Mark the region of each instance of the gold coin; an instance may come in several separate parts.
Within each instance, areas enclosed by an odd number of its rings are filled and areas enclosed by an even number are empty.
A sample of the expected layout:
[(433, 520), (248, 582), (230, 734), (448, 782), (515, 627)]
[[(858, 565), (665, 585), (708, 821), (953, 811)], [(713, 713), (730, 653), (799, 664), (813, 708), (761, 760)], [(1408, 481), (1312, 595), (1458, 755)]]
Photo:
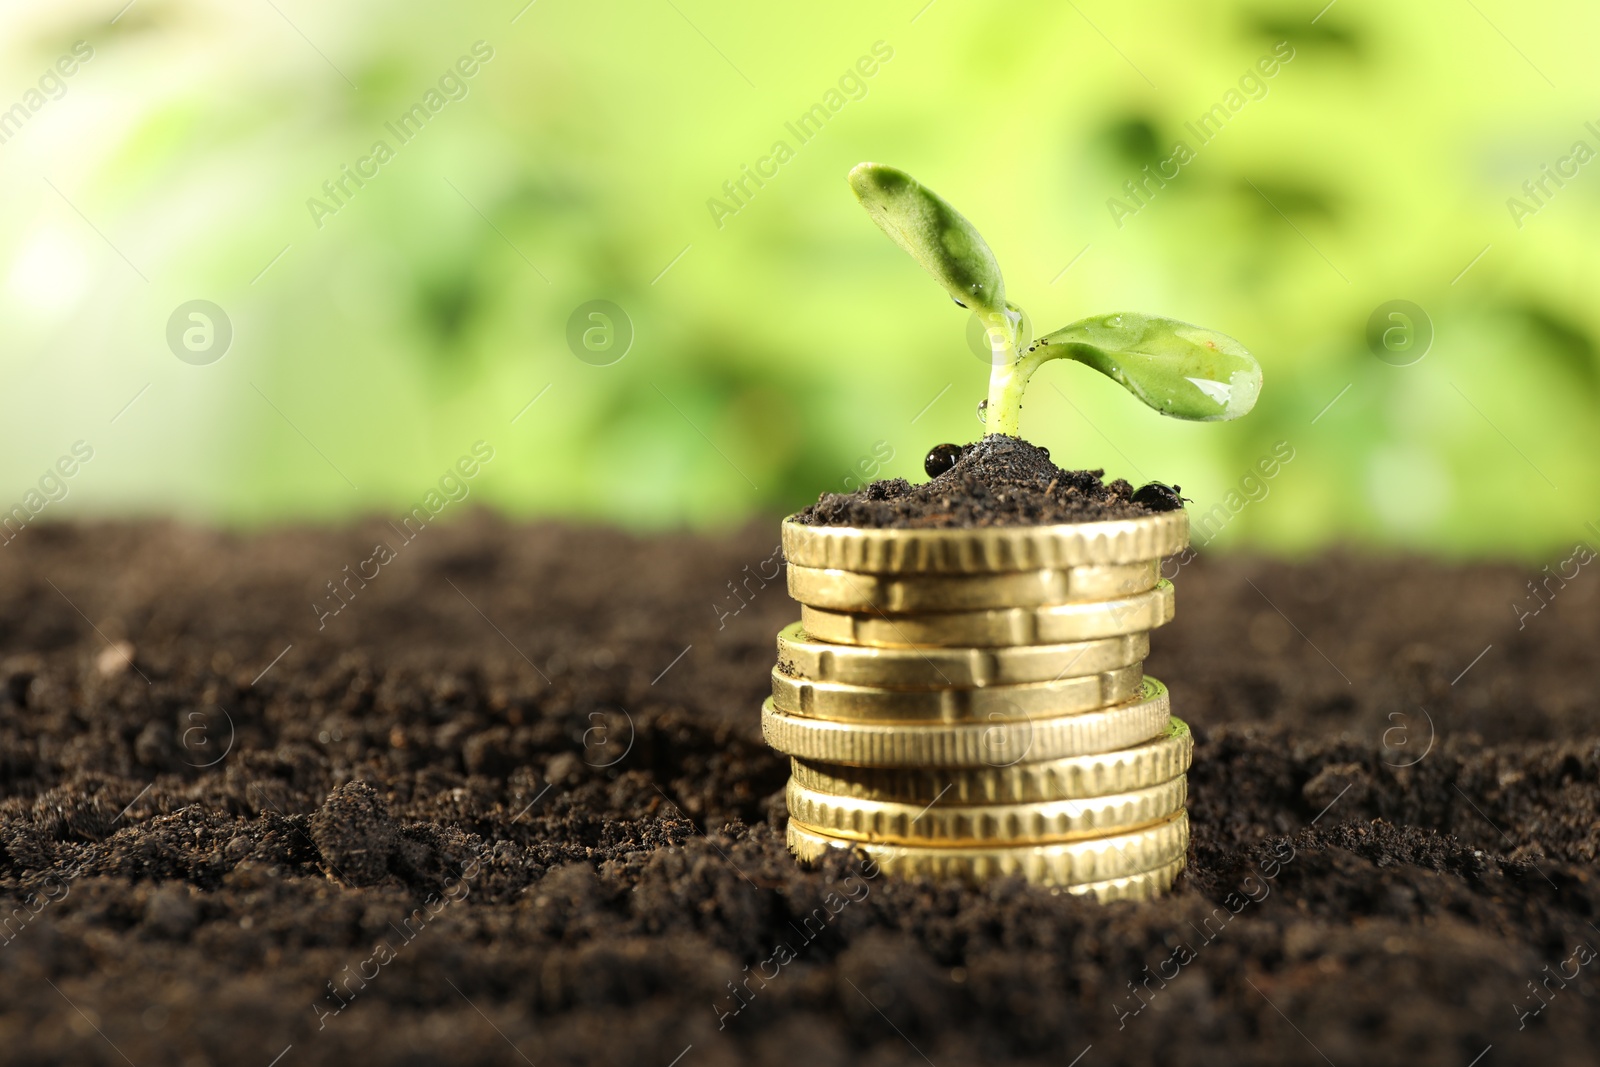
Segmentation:
[(1147, 631), (1084, 642), (993, 648), (951, 648), (895, 649), (836, 644), (814, 640), (797, 621), (778, 633), (778, 664), (790, 675), (818, 681), (890, 688), (965, 688), (1026, 683), (1095, 674), (1143, 662), (1150, 649)]
[(1050, 681), (967, 689), (906, 690), (846, 685), (791, 677), (775, 667), (771, 673), (773, 703), (779, 712), (839, 721), (917, 722), (958, 722), (978, 719), (1005, 720), (1088, 711), (1134, 699), (1141, 693), (1143, 674), (1142, 663), (1099, 674)]
[(901, 845), (857, 842), (829, 835), (790, 819), (786, 836), (790, 850), (804, 862), (818, 859), (830, 848), (861, 849), (886, 872), (903, 877), (927, 877), (975, 882), (1006, 876), (1022, 876), (1030, 882), (1046, 886), (1079, 887), (1090, 893), (1097, 884), (1163, 870), (1185, 859), (1189, 835), (1187, 815), (1182, 810), (1169, 819), (1147, 828), (1099, 838), (1045, 844), (971, 847), (938, 845)]
[(1187, 780), (1182, 775), (1143, 789), (1093, 798), (992, 805), (923, 804), (836, 796), (808, 789), (791, 778), (785, 790), (789, 817), (830, 836), (875, 843), (977, 847), (1067, 841), (1127, 832), (1166, 820), (1184, 806)]
[(802, 525), (792, 515), (782, 523), (782, 544), (786, 561), (793, 565), (874, 573), (985, 573), (1071, 567), (1092, 564), (1127, 564), (1160, 559), (1188, 546), (1188, 514), (1180, 510), (1125, 520), (1038, 526), (987, 527), (967, 529), (873, 529)]
[(990, 608), (1021, 607), (1108, 600), (1153, 589), (1159, 578), (1159, 559), (1129, 564), (1091, 564), (1064, 568), (967, 575), (884, 575), (790, 565), (786, 568), (789, 595), (802, 604), (839, 611), (902, 613), (962, 611)]
[(1188, 726), (1173, 716), (1161, 738), (1142, 745), (1111, 752), (1041, 761), (1025, 761), (1002, 767), (946, 768), (890, 768), (831, 765), (792, 759), (792, 781), (811, 791), (868, 800), (889, 797), (912, 804), (1011, 804), (1074, 799), (1129, 792), (1167, 781), (1186, 773), (1191, 763), (1193, 743)]
[(878, 647), (953, 646), (995, 647), (1084, 641), (1147, 631), (1169, 622), (1175, 609), (1172, 583), (1163, 580), (1147, 592), (1101, 602), (913, 615), (862, 614), (837, 612), (802, 605), (802, 626), (815, 639), (837, 643)]
[(1139, 700), (1098, 710), (1032, 719), (926, 724), (840, 722), (786, 714), (777, 710), (770, 698), (762, 705), (762, 732), (767, 743), (781, 753), (814, 762), (862, 766), (935, 767), (1004, 767), (1030, 760), (1046, 760), (1119, 750), (1147, 742), (1164, 732), (1170, 715), (1170, 702), (1164, 685), (1146, 676)]
[(1094, 895), (1101, 904), (1119, 901), (1143, 902), (1157, 898), (1169, 890), (1186, 865), (1186, 858), (1181, 858), (1156, 870), (1098, 882), (1065, 887), (1063, 891), (1075, 895)]

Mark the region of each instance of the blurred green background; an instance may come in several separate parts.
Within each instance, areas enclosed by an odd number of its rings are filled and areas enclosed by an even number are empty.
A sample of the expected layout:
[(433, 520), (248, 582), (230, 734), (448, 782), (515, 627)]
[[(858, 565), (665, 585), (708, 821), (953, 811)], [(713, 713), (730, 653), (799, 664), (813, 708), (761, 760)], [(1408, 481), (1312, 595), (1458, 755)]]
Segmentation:
[[(967, 345), (967, 320), (855, 205), (843, 178), (863, 158), (902, 165), (953, 202), (983, 230), (1038, 333), (1091, 313), (1135, 309), (1183, 318), (1237, 336), (1266, 367), (1257, 411), (1232, 425), (1163, 420), (1082, 366), (1053, 363), (1032, 384), (1022, 426), (1061, 463), (1179, 484), (1201, 512), (1222, 501), (1280, 441), (1295, 457), (1228, 517), (1218, 543), (1300, 552), (1336, 541), (1536, 558), (1585, 536), (1600, 513), (1600, 370), (1595, 349), (1600, 166), (1574, 157), (1576, 141), (1600, 150), (1599, 12), (1578, 2), (1109, 4), (902, 2), (750, 6), (699, 0), (422, 4), (113, 0), (4, 9), (0, 22), (0, 368), (0, 507), (19, 502), (78, 440), (94, 451), (37, 519), (159, 513), (233, 525), (401, 514), (479, 439), (495, 448), (467, 498), (518, 517), (559, 516), (645, 528), (723, 525), (794, 509), (867, 470), (917, 479), (930, 445), (975, 439), (987, 368)], [(174, 309), (201, 298), (224, 310), (233, 339), (214, 363), (180, 361), (166, 339)], [(622, 308), (632, 343), (617, 362), (579, 360), (567, 342), (573, 311), (596, 299)], [(1366, 338), (1373, 311), (1396, 299), (1417, 304), (1432, 343), (1378, 357)], [(1194, 157), (1138, 203), (1123, 188), (1183, 141)], [(323, 190), (346, 166), (369, 174), (334, 200)], [(427, 122), (400, 138), (388, 126), (419, 103)], [(723, 189), (750, 167), (768, 174), (733, 201)], [(1188, 128), (1221, 104), (1208, 142)], [(787, 125), (822, 105), (804, 141)]]

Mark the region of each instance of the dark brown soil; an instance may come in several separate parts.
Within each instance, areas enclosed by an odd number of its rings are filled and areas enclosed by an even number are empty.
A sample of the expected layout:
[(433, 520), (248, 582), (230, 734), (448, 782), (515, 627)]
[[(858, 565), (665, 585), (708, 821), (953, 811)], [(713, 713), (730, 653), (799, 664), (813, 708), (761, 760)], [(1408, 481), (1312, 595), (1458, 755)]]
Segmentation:
[(1134, 500), (1135, 489), (1125, 480), (1103, 481), (1104, 470), (1065, 471), (1052, 462), (1047, 450), (1017, 438), (994, 434), (964, 447), (955, 465), (944, 473), (916, 486), (901, 478), (873, 482), (850, 494), (826, 493), (795, 517), (797, 521), (807, 525), (873, 528), (963, 528), (1099, 521), (1138, 517), (1179, 506), (1174, 498), (1167, 504)]
[(1596, 1062), (1600, 820), (1599, 579), (1582, 572), (1521, 629), (1509, 602), (1527, 594), (1520, 569), (1336, 556), (1304, 564), (1204, 557), (1181, 569), (1178, 621), (1156, 634), (1150, 667), (1196, 730), (1191, 868), (1167, 901), (1105, 907), (1009, 881), (978, 890), (868, 878), (843, 856), (821, 872), (796, 867), (773, 819), (787, 769), (759, 740), (757, 717), (779, 628), (797, 615), (774, 573), (776, 520), (722, 539), (634, 538), (605, 529), (512, 526), (479, 516), (458, 527), (428, 527), (333, 615), (326, 583), (362, 569), (388, 525), (243, 538), (173, 526), (33, 527), (0, 554), (0, 1054), (5, 1064), (573, 1064), (714, 1065), (1227, 1064), (1581, 1065)]

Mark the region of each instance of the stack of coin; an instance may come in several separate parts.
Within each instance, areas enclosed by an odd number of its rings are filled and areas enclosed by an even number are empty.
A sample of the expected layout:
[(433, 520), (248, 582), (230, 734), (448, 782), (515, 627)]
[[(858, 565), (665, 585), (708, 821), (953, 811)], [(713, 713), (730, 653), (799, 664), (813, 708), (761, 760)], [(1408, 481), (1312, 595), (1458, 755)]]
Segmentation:
[(1173, 589), (1160, 575), (1160, 560), (1188, 545), (1188, 517), (1179, 510), (1137, 519), (1055, 526), (960, 529), (869, 529), (783, 524), (789, 592), (802, 606), (802, 619), (778, 634), (778, 661), (761, 715), (766, 742), (793, 759), (787, 792), (789, 848), (804, 860), (833, 848), (862, 848), (890, 873), (976, 880), (1011, 875), (1104, 900), (1149, 898), (1168, 889), (1187, 858), (1186, 777), (1193, 745), (1186, 724), (1171, 716), (1166, 688), (1142, 672), (1151, 630), (1172, 619)]

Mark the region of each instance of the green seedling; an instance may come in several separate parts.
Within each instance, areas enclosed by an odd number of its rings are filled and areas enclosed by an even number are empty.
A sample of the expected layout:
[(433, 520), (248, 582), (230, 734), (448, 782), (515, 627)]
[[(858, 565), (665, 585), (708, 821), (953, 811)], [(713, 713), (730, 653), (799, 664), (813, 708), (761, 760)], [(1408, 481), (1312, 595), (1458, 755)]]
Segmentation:
[(849, 173), (851, 188), (874, 221), (935, 278), (958, 305), (980, 316), (991, 350), (991, 382), (987, 399), (980, 408), (987, 433), (1019, 437), (1021, 399), (1029, 379), (1045, 361), (1066, 356), (1111, 377), (1147, 405), (1165, 415), (1196, 421), (1232, 420), (1252, 409), (1263, 381), (1260, 365), (1236, 340), (1221, 333), (1168, 318), (1128, 312), (1087, 317), (1026, 344), (1021, 336), (1022, 311), (1007, 299), (1001, 272), (990, 248), (971, 223), (948, 203), (901, 170), (876, 163), (861, 163)]

